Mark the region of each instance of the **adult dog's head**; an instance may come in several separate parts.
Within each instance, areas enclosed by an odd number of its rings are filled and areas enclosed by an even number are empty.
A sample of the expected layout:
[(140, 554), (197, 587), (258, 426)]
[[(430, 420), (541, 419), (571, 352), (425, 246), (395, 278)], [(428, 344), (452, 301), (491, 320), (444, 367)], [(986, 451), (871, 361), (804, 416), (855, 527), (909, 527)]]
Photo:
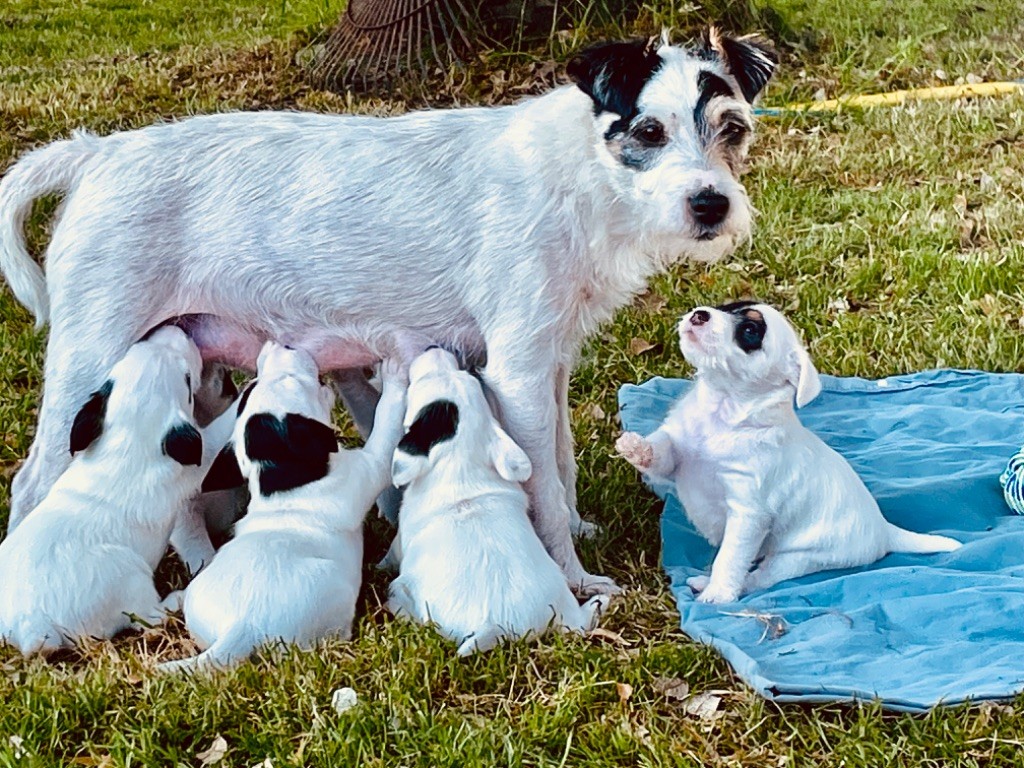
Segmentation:
[(698, 47), (690, 48), (671, 46), (667, 40), (607, 43), (588, 48), (570, 62), (566, 71), (579, 88), (592, 99), (597, 141), (596, 152), (619, 198), (631, 203), (640, 230), (645, 233), (647, 248), (670, 257), (682, 254), (701, 261), (713, 261), (729, 253), (751, 233), (751, 207), (738, 175), (743, 171), (753, 128), (751, 104), (772, 76), (779, 59), (765, 43), (755, 38), (731, 38), (711, 27)]
[(784, 393), (787, 402), (795, 395), (797, 408), (804, 406), (819, 394), (821, 386), (817, 371), (795, 330), (779, 311), (768, 305), (746, 301), (740, 301), (714, 307), (698, 307), (683, 317), (679, 325), (680, 348), (686, 360), (696, 368), (701, 379), (717, 391), (733, 395), (739, 399), (752, 399)]
[(174, 327), (163, 327), (133, 345), (119, 362), (113, 367), (107, 380), (77, 412), (70, 434), (70, 450), (73, 455), (92, 448), (94, 443), (107, 441), (116, 449), (130, 451), (137, 460), (158, 449), (163, 455), (183, 465), (199, 465), (202, 457), (202, 440), (193, 416), (195, 393), (200, 384), (202, 365), (199, 350), (183, 331)]
[(404, 422), (405, 433), (394, 454), (392, 466), (393, 483), (399, 487), (407, 485), (425, 474), (443, 458), (454, 457), (466, 466), (476, 464), (493, 468), (503, 480), (521, 483), (530, 477), (532, 466), (526, 454), (501, 427), (492, 413), (479, 380), (469, 373), (460, 369), (455, 356), (437, 346), (423, 353), (411, 364), (406, 414)]

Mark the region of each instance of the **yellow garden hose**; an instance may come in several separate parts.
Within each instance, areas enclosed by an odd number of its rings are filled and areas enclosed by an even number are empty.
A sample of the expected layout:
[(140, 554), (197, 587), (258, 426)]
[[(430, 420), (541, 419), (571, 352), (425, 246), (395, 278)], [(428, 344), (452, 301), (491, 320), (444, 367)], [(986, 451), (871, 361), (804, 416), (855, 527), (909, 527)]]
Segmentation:
[(834, 112), (842, 108), (864, 108), (901, 105), (909, 101), (926, 100), (946, 100), (990, 96), (997, 96), (1013, 93), (1024, 93), (1024, 81), (993, 82), (909, 89), (875, 94), (857, 95), (822, 101), (793, 103), (779, 108), (765, 108), (758, 111), (761, 115), (776, 116), (788, 113)]

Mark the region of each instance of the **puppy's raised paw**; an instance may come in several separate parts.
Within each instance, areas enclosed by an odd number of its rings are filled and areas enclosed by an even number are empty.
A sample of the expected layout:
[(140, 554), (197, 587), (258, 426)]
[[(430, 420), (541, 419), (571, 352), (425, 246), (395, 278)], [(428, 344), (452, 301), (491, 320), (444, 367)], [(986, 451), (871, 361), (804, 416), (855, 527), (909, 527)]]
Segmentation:
[(409, 382), (409, 370), (408, 365), (403, 363), (398, 357), (390, 357), (383, 360), (380, 366), (380, 376), (382, 384), (393, 384), (404, 388), (408, 386)]
[(638, 434), (631, 432), (625, 432), (616, 440), (615, 449), (619, 454), (640, 471), (647, 471), (654, 462), (654, 449), (650, 442)]

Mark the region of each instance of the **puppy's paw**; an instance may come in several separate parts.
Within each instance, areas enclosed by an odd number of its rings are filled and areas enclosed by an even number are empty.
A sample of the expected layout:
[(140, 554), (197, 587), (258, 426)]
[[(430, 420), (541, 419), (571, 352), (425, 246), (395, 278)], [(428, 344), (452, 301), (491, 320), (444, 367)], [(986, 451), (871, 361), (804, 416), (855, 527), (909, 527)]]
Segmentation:
[(380, 365), (380, 378), (383, 386), (392, 386), (396, 387), (407, 388), (409, 383), (408, 365), (404, 364), (400, 358), (396, 357), (390, 357), (384, 359)]
[(630, 432), (625, 432), (616, 441), (615, 448), (618, 453), (636, 468), (641, 471), (647, 471), (654, 462), (654, 450), (652, 445), (644, 438), (638, 434)]
[(687, 586), (696, 594), (703, 592), (707, 587), (710, 582), (710, 576), (703, 574), (696, 576), (690, 577), (686, 579)]
[(697, 602), (709, 604), (722, 604), (735, 602), (740, 596), (738, 590), (734, 590), (730, 588), (719, 585), (709, 583), (697, 597)]

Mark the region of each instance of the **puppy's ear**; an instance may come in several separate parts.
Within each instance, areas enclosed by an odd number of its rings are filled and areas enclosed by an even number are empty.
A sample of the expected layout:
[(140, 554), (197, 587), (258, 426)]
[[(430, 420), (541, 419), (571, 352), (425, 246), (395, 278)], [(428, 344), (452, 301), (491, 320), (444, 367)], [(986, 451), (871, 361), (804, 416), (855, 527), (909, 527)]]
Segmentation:
[(421, 409), (400, 442), (398, 448), (407, 454), (414, 456), (427, 456), (432, 448), (439, 443), (450, 440), (455, 436), (459, 421), (459, 410), (455, 403), (447, 400), (438, 400), (428, 404)]
[(230, 489), (243, 485), (246, 481), (241, 472), (233, 443), (228, 443), (218, 454), (204, 478), (201, 489), (204, 493), (214, 491)]
[(259, 413), (250, 418), (246, 424), (244, 434), (246, 455), (253, 461), (276, 463), (300, 461), (326, 462), (329, 454), (338, 451), (337, 437), (331, 426), (299, 414), (288, 414), (282, 419), (268, 413)]
[(636, 103), (644, 86), (661, 65), (662, 61), (656, 52), (657, 48), (649, 41), (639, 40), (627, 42), (617, 42), (598, 44), (585, 49), (575, 56), (567, 65), (567, 73), (577, 86), (593, 100), (595, 113), (611, 112), (628, 119), (636, 112)]
[(107, 380), (100, 389), (94, 392), (76, 415), (72, 427), (70, 435), (70, 451), (72, 455), (89, 447), (102, 434), (105, 415), (113, 385), (113, 380)]
[(162, 452), (183, 466), (197, 466), (201, 465), (203, 445), (201, 435), (194, 425), (187, 423), (181, 423), (171, 428), (164, 437), (162, 443)]
[(403, 487), (425, 474), (429, 468), (429, 461), (426, 455), (419, 455), (411, 454), (399, 447), (394, 451), (391, 470), (392, 476), (392, 482), (395, 487)]
[(736, 80), (746, 101), (751, 103), (764, 88), (774, 73), (779, 63), (778, 56), (766, 40), (753, 36), (735, 38), (724, 35), (717, 27), (710, 27), (704, 34), (704, 51), (717, 54), (725, 64), (728, 71)]
[(527, 455), (495, 421), (493, 425), (494, 434), (489, 447), (489, 458), (500, 476), (507, 481), (514, 482), (525, 482), (532, 475), (532, 465)]
[(789, 382), (796, 388), (796, 406), (800, 408), (805, 406), (817, 397), (821, 390), (821, 384), (819, 375), (806, 349), (801, 347), (790, 354), (790, 373), (788, 377)]

